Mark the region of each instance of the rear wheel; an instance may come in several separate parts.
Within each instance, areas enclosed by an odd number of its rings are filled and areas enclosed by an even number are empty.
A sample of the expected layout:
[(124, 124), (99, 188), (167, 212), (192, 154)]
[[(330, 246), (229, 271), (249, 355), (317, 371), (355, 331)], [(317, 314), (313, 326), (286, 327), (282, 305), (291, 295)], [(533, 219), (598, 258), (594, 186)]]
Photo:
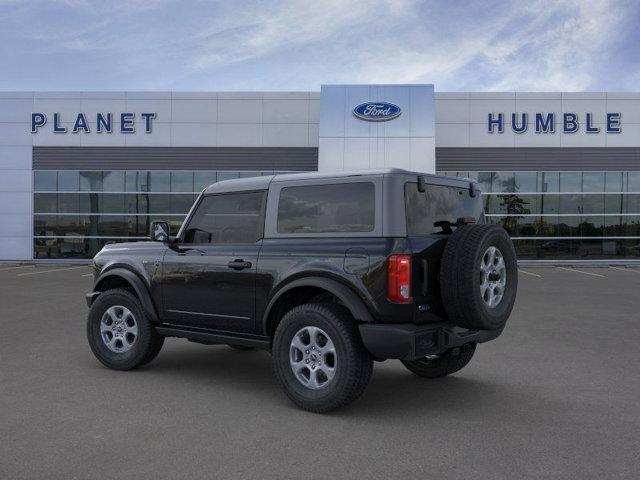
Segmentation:
[(87, 337), (91, 350), (99, 361), (109, 368), (119, 370), (129, 370), (148, 363), (156, 357), (162, 348), (164, 337), (158, 334), (151, 322), (147, 317), (138, 299), (131, 292), (121, 289), (113, 289), (100, 294), (91, 307), (87, 321)]
[(403, 365), (412, 372), (417, 375), (426, 378), (438, 378), (446, 376), (456, 372), (465, 367), (470, 362), (475, 352), (476, 344), (469, 344), (462, 347), (453, 348), (441, 355), (425, 357), (414, 361), (402, 361)]
[(372, 374), (373, 363), (370, 355), (363, 346), (356, 323), (349, 313), (341, 307), (328, 304), (306, 304), (294, 308), (285, 315), (277, 328), (273, 342), (273, 361), (275, 374), (284, 391), (295, 404), (305, 410), (320, 413), (332, 410), (352, 402), (364, 392)]

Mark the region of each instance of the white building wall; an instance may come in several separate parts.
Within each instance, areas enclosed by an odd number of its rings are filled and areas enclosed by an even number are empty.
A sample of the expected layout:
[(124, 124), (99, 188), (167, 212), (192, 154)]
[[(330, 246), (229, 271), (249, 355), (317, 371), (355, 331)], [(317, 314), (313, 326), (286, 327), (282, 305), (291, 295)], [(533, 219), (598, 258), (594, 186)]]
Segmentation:
[[(319, 92), (34, 92), (0, 92), (0, 226), (0, 260), (30, 260), (33, 256), (33, 193), (32, 146), (150, 146), (163, 147), (214, 146), (318, 147)], [(96, 113), (114, 113), (114, 133), (96, 133)], [(118, 128), (119, 113), (132, 112), (136, 114), (136, 133), (120, 133)], [(91, 133), (71, 132), (77, 113), (84, 113), (89, 121)], [(31, 112), (39, 112), (47, 115), (47, 124), (31, 134)], [(143, 120), (139, 115), (144, 112), (156, 112), (152, 132), (146, 134)], [(53, 133), (53, 113), (59, 113), (67, 133)]]
[[(433, 86), (403, 85), (377, 86), (326, 86), (328, 98), (338, 108), (320, 111), (320, 92), (0, 92), (0, 243), (0, 260), (30, 260), (32, 256), (33, 214), (32, 146), (212, 146), (319, 147), (320, 169), (345, 169), (393, 166), (425, 171), (435, 170), (435, 147), (640, 147), (640, 93), (611, 92), (607, 93), (542, 93), (512, 92), (500, 93), (440, 92), (433, 97)], [(512, 112), (533, 114), (554, 112), (559, 123), (564, 112), (578, 113), (583, 124), (577, 133), (536, 133), (534, 127), (521, 134), (514, 133), (509, 125)], [(376, 123), (359, 121), (352, 116), (352, 109), (364, 101), (388, 101), (403, 107), (402, 116), (388, 122)], [(138, 114), (136, 133), (96, 133), (95, 117), (98, 112), (116, 114), (131, 112)], [(487, 114), (505, 113), (505, 133), (487, 133)], [(606, 133), (606, 112), (621, 112), (621, 133)], [(87, 115), (92, 133), (72, 133), (73, 122), (80, 111)], [(31, 112), (42, 112), (48, 116), (48, 123), (35, 134), (30, 133)], [(585, 113), (592, 113), (601, 133), (588, 135), (584, 130)], [(156, 112), (152, 133), (146, 133), (139, 114), (143, 112)], [(53, 133), (53, 113), (60, 113), (69, 132), (63, 134)]]
[[(482, 93), (466, 92), (436, 92), (435, 97), (435, 111), (436, 147), (632, 147), (640, 146), (640, 92), (487, 92)], [(557, 126), (555, 133), (537, 133), (533, 125), (535, 113), (555, 113)], [(527, 113), (529, 117), (529, 127), (525, 133), (514, 133), (510, 125), (512, 113)], [(487, 118), (489, 113), (504, 113), (505, 127), (503, 133), (488, 133)], [(562, 133), (562, 117), (563, 113), (575, 113), (579, 115), (580, 127), (576, 133)], [(606, 113), (621, 113), (621, 133), (606, 133)], [(595, 126), (600, 128), (600, 133), (585, 133), (586, 113), (592, 113)]]
[(32, 232), (33, 228), (32, 207), (33, 198), (32, 189), (32, 156), (31, 139), (28, 134), (30, 126), (29, 121), (33, 105), (33, 92), (16, 92), (6, 93), (0, 92), (0, 260), (27, 260), (32, 258)]

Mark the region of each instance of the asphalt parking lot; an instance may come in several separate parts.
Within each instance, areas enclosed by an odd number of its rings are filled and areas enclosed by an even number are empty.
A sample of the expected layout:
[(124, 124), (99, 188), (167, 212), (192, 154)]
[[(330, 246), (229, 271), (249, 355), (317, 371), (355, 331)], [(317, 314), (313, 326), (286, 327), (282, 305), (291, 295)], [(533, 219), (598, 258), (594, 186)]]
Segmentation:
[(133, 372), (115, 372), (102, 367), (92, 355), (85, 340), (86, 307), (83, 295), (92, 285), (85, 266), (0, 266), (0, 479), (231, 478), (285, 479), (290, 478), (380, 479), (447, 478), (507, 479), (524, 478), (638, 478), (640, 434), (640, 268), (522, 268), (517, 305), (504, 333), (497, 341), (482, 345), (468, 367), (448, 379), (428, 380), (414, 376), (395, 360), (376, 364), (373, 379), (363, 398), (346, 409), (320, 416), (297, 410), (277, 387), (272, 375), (269, 353), (260, 351), (240, 352), (224, 346), (204, 346), (170, 338), (156, 361)]

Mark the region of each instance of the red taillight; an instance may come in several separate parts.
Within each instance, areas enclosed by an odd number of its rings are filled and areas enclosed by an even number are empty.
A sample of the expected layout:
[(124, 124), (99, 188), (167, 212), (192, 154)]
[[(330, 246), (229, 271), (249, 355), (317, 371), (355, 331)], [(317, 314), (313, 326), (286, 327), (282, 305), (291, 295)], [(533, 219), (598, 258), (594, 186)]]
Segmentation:
[(411, 259), (410, 255), (390, 255), (387, 260), (387, 297), (390, 301), (398, 303), (409, 303), (411, 296), (411, 289), (410, 285), (411, 275)]

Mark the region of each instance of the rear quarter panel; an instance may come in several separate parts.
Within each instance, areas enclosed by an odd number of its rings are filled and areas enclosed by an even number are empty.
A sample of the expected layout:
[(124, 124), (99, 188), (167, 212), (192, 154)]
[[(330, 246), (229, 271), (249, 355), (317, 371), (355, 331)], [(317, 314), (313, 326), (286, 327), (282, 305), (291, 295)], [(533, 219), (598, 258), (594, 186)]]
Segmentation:
[(258, 319), (263, 314), (267, 305), (280, 289), (292, 281), (304, 277), (317, 276), (331, 278), (351, 288), (362, 300), (376, 322), (412, 322), (415, 304), (393, 304), (386, 299), (386, 260), (389, 255), (395, 253), (411, 253), (406, 238), (292, 238), (264, 239), (257, 266), (256, 307)]

